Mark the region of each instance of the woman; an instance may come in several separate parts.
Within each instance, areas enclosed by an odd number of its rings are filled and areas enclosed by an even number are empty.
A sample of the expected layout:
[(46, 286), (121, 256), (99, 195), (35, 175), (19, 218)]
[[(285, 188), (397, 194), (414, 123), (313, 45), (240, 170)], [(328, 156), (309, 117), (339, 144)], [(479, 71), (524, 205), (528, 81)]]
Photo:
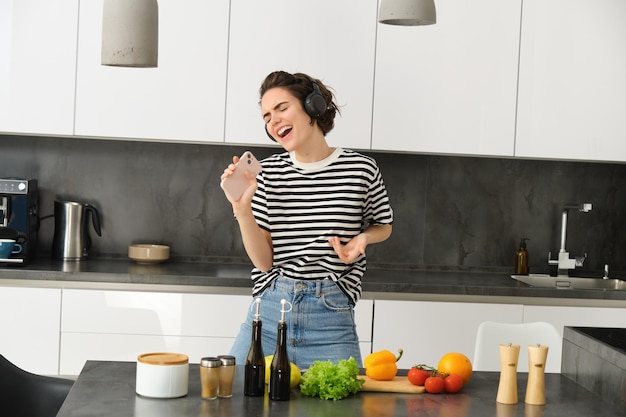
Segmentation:
[[(284, 298), (292, 304), (292, 310), (286, 314), (288, 325), (288, 353), (290, 361), (302, 368), (307, 368), (316, 360), (333, 360), (356, 358), (358, 365), (362, 363), (354, 321), (353, 309), (361, 294), (361, 280), (366, 268), (365, 250), (368, 245), (386, 240), (391, 235), (393, 215), (381, 174), (374, 160), (350, 150), (330, 147), (324, 137), (333, 127), (338, 108), (329, 89), (320, 82), (304, 74), (278, 71), (268, 75), (260, 88), (261, 108), (267, 134), (286, 150), (261, 161), (263, 171), (256, 178), (248, 174), (249, 186), (239, 200), (230, 202), (239, 225), (245, 249), (254, 266), (252, 273), (253, 297), (261, 297), (261, 318), (263, 325), (263, 348), (265, 355), (274, 354), (277, 323), (280, 317), (280, 300)], [(240, 364), (245, 362), (251, 339), (251, 322), (254, 311), (250, 311), (231, 350)], [(235, 156), (222, 175), (222, 179), (231, 176), (239, 159)]]

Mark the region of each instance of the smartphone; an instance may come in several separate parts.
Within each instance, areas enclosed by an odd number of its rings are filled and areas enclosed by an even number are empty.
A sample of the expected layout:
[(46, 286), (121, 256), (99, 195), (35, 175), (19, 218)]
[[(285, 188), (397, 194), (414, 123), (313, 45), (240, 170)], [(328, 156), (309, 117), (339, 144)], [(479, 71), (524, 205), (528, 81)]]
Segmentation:
[(255, 157), (250, 151), (246, 151), (242, 155), (239, 160), (232, 175), (222, 180), (220, 186), (232, 201), (236, 201), (240, 199), (242, 195), (249, 185), (249, 181), (244, 174), (246, 171), (251, 173), (255, 176), (259, 174), (262, 169), (261, 165)]

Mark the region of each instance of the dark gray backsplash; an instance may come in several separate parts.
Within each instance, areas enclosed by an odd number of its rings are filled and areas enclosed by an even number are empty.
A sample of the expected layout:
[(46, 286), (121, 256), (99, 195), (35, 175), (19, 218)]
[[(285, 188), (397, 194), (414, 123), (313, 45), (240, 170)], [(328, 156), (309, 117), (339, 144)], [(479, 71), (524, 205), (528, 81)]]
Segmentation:
[[(606, 262), (615, 273), (626, 272), (626, 164), (613, 164), (383, 153), (366, 152), (377, 160), (383, 174), (395, 213), (394, 233), (388, 241), (368, 248), (369, 265), (420, 268), (511, 271), (520, 237), (527, 237), (531, 272), (548, 272), (547, 259), (550, 250), (555, 258), (560, 246), (561, 211), (564, 204), (574, 202), (592, 202), (593, 210), (589, 213), (570, 213), (566, 247), (573, 256), (589, 255), (582, 272), (601, 273)], [(250, 148), (260, 159), (280, 149), (231, 146), (15, 136), (0, 136), (0, 177), (36, 178), (40, 183), (40, 216), (51, 215), (55, 198), (72, 199), (93, 204), (100, 210), (103, 237), (93, 237), (92, 256), (125, 256), (130, 243), (146, 242), (171, 244), (172, 256), (201, 260), (220, 258), (246, 259), (235, 219), (219, 185), (219, 176), (233, 155)], [(41, 256), (49, 256), (54, 226), (53, 218), (42, 220), (39, 249)]]

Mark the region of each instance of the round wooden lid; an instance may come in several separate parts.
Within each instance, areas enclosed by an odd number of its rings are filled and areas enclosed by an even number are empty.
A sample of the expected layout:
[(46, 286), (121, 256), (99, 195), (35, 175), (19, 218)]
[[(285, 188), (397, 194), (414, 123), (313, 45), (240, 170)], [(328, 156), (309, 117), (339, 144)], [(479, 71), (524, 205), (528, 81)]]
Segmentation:
[(152, 353), (148, 353), (140, 354), (137, 359), (139, 362), (151, 365), (160, 365), (164, 366), (179, 365), (188, 363), (189, 359), (186, 355), (178, 353), (162, 352), (156, 352)]

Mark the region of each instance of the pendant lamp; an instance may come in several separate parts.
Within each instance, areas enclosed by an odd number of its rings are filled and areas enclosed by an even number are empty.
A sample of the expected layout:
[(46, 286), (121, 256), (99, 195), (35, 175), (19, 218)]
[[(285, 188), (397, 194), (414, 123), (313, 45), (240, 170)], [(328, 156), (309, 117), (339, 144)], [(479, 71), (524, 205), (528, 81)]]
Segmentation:
[(157, 67), (158, 61), (158, 7), (157, 0), (104, 0), (103, 9), (102, 36), (101, 64), (109, 66), (132, 67)]
[(434, 0), (381, 0), (379, 12), (379, 22), (384, 24), (406, 26), (414, 26), (436, 24), (436, 10)]

